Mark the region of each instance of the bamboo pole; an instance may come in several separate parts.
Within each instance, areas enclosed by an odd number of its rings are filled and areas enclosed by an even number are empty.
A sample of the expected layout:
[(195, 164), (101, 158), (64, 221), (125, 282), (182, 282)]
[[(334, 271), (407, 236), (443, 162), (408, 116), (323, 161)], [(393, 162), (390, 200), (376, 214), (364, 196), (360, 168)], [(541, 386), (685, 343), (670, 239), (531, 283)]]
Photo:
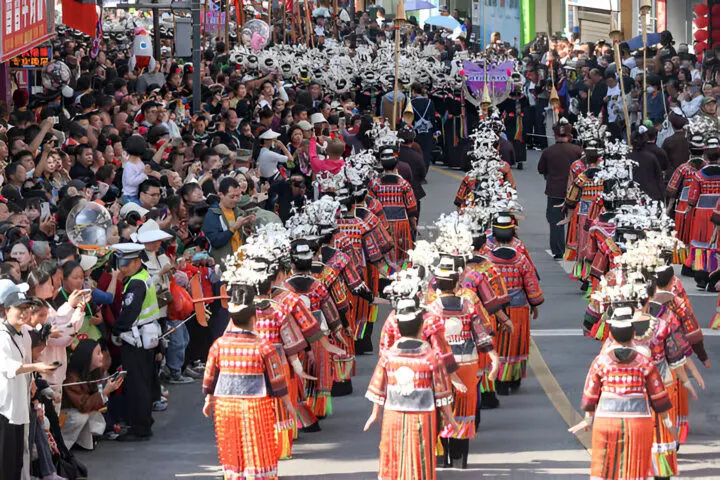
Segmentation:
[(311, 48), (315, 48), (314, 38), (313, 35), (314, 31), (312, 27), (312, 24), (310, 11), (309, 4), (308, 0), (304, 0), (305, 8), (305, 16), (307, 25), (306, 30), (307, 28), (306, 34), (309, 41)]
[(334, 36), (335, 40), (339, 40), (338, 25), (338, 0), (333, 0), (333, 6)]
[(641, 29), (643, 45), (643, 121), (647, 120), (647, 46), (647, 16), (651, 8), (650, 0), (640, 0), (641, 22)]
[(622, 72), (622, 67), (619, 44), (622, 39), (622, 33), (618, 28), (614, 16), (614, 12), (611, 11), (611, 27), (612, 29), (609, 35), (613, 42), (613, 46), (616, 68), (621, 91), (627, 138), (627, 142), (629, 143), (631, 138), (631, 132), (629, 115)]
[(398, 0), (396, 16), (394, 20), (395, 38), (395, 69), (393, 93), (393, 107), (391, 119), (392, 126), (392, 130), (397, 130), (398, 106), (399, 96), (398, 85), (399, 81), (400, 37), (400, 31), (401, 27), (406, 21), (405, 9), (403, 0)]
[(229, 37), (229, 29), (230, 7), (230, 0), (225, 0), (225, 32), (224, 37), (226, 48), (226, 52), (230, 52)]

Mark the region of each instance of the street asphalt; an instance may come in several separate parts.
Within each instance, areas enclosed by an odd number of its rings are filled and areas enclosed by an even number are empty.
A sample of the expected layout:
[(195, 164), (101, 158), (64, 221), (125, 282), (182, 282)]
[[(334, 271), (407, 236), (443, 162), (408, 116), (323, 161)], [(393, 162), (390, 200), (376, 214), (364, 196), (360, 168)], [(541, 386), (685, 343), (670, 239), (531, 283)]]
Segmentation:
[[(540, 316), (533, 324), (533, 338), (540, 354), (531, 358), (531, 366), (520, 390), (509, 397), (501, 397), (500, 409), (482, 412), (482, 422), (477, 436), (470, 444), (471, 454), (467, 470), (438, 470), (438, 479), (489, 479), (546, 480), (587, 479), (589, 474), (590, 455), (582, 443), (567, 431), (569, 420), (576, 418), (587, 370), (599, 348), (599, 343), (582, 337), (581, 324), (586, 304), (577, 283), (568, 278), (569, 265), (554, 260), (548, 253), (548, 229), (545, 217), (544, 179), (535, 172), (540, 152), (530, 152), (524, 171), (514, 170), (525, 217), (518, 232), (527, 246), (540, 273), (545, 302), (540, 308)], [(105, 441), (95, 451), (78, 453), (79, 459), (88, 466), (91, 478), (110, 480), (143, 479), (185, 479), (222, 478), (218, 464), (213, 425), (201, 412), (203, 397), (198, 383), (170, 387), (169, 407), (166, 412), (155, 414), (154, 436), (150, 442), (131, 444)], [(353, 380), (354, 392), (351, 396), (335, 399), (333, 415), (321, 422), (322, 432), (301, 435), (294, 447), (294, 458), (280, 462), (280, 476), (285, 479), (368, 480), (377, 478), (379, 426), (375, 425), (369, 432), (361, 431), (372, 406), (363, 396), (376, 362), (376, 354), (358, 357), (358, 375)], [(720, 394), (720, 340), (712, 331), (704, 343), (713, 363), (710, 371), (698, 364), (708, 386), (697, 402), (691, 403), (691, 427), (689, 443), (680, 450), (681, 478), (720, 479), (720, 402), (714, 401)], [(431, 169), (421, 210), (421, 225), (429, 226), (442, 213), (454, 210), (452, 202), (463, 173), (438, 166)], [(715, 310), (716, 296), (696, 292), (690, 287), (691, 301), (702, 326), (707, 326)], [(382, 311), (374, 332), (379, 335), (382, 319), (388, 314), (386, 309)], [(426, 235), (433, 234), (430, 228), (421, 232)]]

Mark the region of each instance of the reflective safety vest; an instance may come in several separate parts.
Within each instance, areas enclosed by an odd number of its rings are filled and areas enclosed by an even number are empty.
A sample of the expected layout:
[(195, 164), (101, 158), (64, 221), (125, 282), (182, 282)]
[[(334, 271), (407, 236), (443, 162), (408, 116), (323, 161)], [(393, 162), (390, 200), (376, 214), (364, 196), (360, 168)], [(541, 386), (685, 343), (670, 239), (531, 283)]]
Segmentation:
[(150, 276), (147, 270), (144, 268), (132, 276), (123, 289), (123, 294), (125, 294), (131, 281), (136, 280), (142, 281), (146, 287), (146, 294), (142, 306), (140, 314), (133, 324), (136, 327), (144, 325), (160, 319), (160, 311), (157, 300), (157, 289), (150, 281)]

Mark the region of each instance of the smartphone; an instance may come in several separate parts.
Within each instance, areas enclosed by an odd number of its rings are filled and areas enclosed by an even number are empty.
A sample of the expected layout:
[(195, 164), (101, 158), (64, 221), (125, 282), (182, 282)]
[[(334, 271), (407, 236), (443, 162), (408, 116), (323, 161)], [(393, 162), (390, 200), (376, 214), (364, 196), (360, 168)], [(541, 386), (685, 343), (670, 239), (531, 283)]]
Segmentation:
[(57, 361), (53, 361), (52, 364), (55, 369), (60, 368), (58, 367), (62, 366), (62, 362)]
[(127, 372), (123, 370), (121, 370), (112, 374), (110, 378), (111, 380), (115, 381), (118, 377), (126, 375)]
[(41, 202), (40, 214), (40, 218), (44, 220), (45, 219), (49, 217), (50, 217), (51, 212), (50, 211), (50, 207), (49, 202), (43, 202), (42, 204)]

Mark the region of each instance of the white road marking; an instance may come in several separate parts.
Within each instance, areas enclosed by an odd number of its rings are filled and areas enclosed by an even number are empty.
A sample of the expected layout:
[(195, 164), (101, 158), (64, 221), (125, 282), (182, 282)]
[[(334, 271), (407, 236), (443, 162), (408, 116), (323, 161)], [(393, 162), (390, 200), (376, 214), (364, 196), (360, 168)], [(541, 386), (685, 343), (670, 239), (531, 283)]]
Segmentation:
[[(583, 336), (581, 328), (571, 329), (531, 329), (531, 336), (536, 337), (552, 337), (556, 336), (559, 337), (576, 336), (581, 337)], [(703, 328), (702, 330), (704, 336), (715, 337), (720, 337), (720, 330), (714, 330)]]
[[(719, 294), (708, 292), (698, 291), (693, 279), (684, 276), (680, 274), (681, 269), (681, 265), (674, 265), (675, 272), (676, 276), (680, 279), (683, 286), (689, 296), (704, 297), (715, 297)], [(572, 273), (574, 265), (574, 261), (558, 260), (560, 261), (556, 261), (565, 272), (569, 275)], [(552, 251), (548, 249), (544, 251), (551, 257), (553, 256)]]

